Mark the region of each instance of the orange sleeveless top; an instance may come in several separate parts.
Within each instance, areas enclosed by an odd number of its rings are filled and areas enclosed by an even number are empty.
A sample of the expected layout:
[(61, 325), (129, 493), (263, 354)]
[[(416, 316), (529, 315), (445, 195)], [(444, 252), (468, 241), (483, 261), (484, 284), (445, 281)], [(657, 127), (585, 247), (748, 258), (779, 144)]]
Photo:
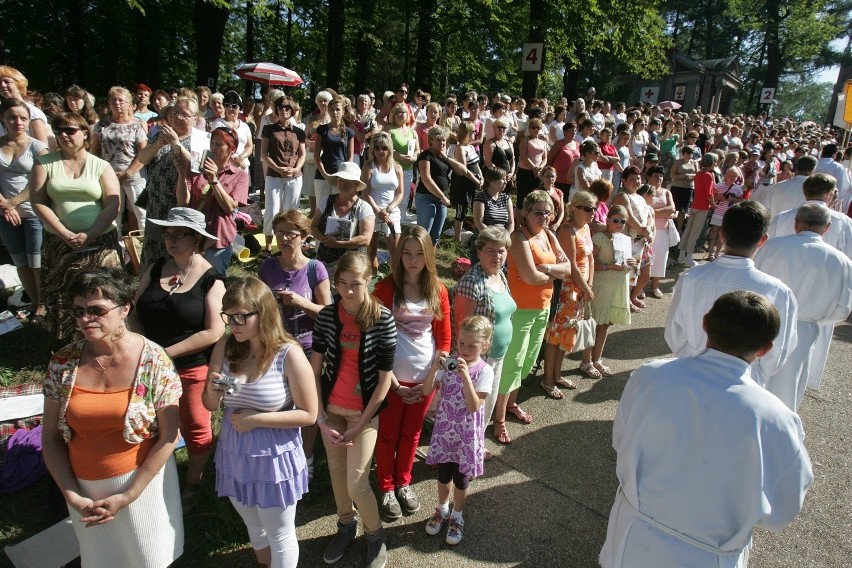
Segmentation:
[(129, 444), (124, 439), (124, 419), (130, 400), (132, 388), (110, 392), (93, 392), (74, 386), (67, 410), (67, 422), (73, 433), (71, 440), (67, 443), (68, 455), (72, 470), (78, 479), (97, 480), (107, 479), (133, 471), (143, 463), (156, 438), (146, 440), (139, 444)]
[[(543, 310), (549, 308), (553, 292), (553, 282), (548, 282), (541, 285), (531, 285), (524, 282), (521, 278), (516, 264), (511, 254), (508, 255), (508, 271), (507, 278), (511, 294), (517, 305), (518, 310)], [(551, 244), (547, 250), (540, 249), (524, 226), (520, 229), (528, 239), (528, 243), (532, 256), (534, 265), (547, 264), (555, 264), (557, 258)]]

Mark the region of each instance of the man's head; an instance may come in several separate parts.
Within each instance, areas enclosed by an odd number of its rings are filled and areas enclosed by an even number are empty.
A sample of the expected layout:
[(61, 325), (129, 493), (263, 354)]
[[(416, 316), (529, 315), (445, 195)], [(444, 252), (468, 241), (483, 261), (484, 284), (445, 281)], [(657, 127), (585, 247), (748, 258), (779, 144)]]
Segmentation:
[(803, 155), (797, 160), (796, 165), (796, 174), (810, 176), (813, 172), (816, 167), (817, 163), (816, 159), (809, 155)]
[(820, 204), (805, 204), (800, 207), (797, 212), (795, 218), (795, 232), (809, 231), (824, 235), (829, 228), (831, 223), (831, 216), (827, 207)]
[(803, 192), (806, 200), (821, 200), (827, 203), (832, 201), (837, 190), (837, 186), (836, 179), (830, 175), (822, 173), (818, 173), (809, 176), (803, 183)]
[(774, 305), (763, 295), (749, 291), (735, 291), (724, 294), (717, 299), (708, 313), (704, 316), (703, 325), (708, 337), (706, 346), (750, 362), (769, 351), (780, 329), (780, 316)]
[(837, 144), (829, 143), (824, 146), (821, 153), (821, 158), (834, 158), (836, 154), (838, 149)]
[(751, 258), (757, 250), (766, 240), (770, 217), (768, 209), (757, 201), (744, 201), (730, 207), (726, 212), (723, 218), (721, 232), (721, 237), (725, 247), (725, 253), (729, 255), (746, 257)]

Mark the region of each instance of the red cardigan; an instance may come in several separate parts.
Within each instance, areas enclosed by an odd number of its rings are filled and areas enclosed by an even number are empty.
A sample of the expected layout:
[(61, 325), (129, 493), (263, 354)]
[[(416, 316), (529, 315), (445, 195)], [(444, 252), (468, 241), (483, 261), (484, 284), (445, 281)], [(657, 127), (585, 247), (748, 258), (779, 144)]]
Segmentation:
[[(449, 294), (447, 289), (443, 284), (439, 282), (440, 288), (440, 300), (443, 317), (440, 319), (434, 318), (431, 325), (433, 335), (435, 340), (436, 350), (449, 352), (451, 349), (451, 342), (452, 338)], [(380, 302), (393, 312), (394, 307), (395, 285), (392, 276), (387, 276), (376, 284), (373, 294)]]

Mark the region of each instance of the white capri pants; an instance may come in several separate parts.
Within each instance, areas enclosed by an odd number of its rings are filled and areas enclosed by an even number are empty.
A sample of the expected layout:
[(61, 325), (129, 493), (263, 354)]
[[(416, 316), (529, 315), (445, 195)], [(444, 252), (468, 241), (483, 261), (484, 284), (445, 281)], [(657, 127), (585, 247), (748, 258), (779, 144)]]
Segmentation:
[(298, 209), (301, 195), (303, 181), (302, 176), (298, 176), (289, 178), (266, 176), (265, 183), (264, 235), (269, 236), (273, 235), (273, 220), (278, 213), (285, 212), (291, 210)]
[(271, 568), (297, 568), (299, 556), (299, 547), (295, 527), (296, 505), (277, 507), (262, 508), (258, 506), (249, 507), (244, 505), (232, 497), (228, 498), (246, 525), (251, 545), (254, 550), (271, 549)]

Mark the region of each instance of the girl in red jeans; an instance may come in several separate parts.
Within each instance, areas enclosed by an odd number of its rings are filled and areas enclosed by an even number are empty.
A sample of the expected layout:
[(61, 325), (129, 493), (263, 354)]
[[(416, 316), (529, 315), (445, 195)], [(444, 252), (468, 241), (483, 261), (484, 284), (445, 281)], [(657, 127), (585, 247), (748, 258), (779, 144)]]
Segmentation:
[(403, 230), (391, 262), (391, 274), (376, 285), (374, 295), (393, 312), (397, 328), (397, 343), (393, 372), (400, 385), (399, 389), (388, 394), (387, 406), (380, 416), (376, 449), (376, 467), (379, 490), (381, 494), (380, 511), (388, 522), (400, 518), (403, 511), (409, 514), (421, 508), (419, 501), (411, 486), (411, 472), (423, 422), (433, 395), (423, 396), (422, 385), (437, 351), (447, 355), (451, 345), (451, 325), (448, 290), (437, 278), (434, 248), (426, 230), (419, 226), (408, 226)]

